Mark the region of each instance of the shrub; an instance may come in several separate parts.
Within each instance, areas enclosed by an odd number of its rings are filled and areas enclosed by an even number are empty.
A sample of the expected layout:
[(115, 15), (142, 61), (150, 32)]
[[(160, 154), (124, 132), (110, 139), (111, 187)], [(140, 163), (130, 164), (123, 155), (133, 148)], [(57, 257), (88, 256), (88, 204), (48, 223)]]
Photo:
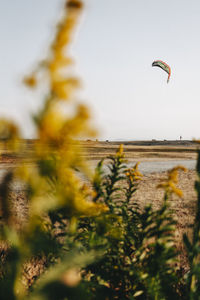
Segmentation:
[[(138, 297), (138, 299), (176, 299), (178, 296), (176, 291), (177, 279), (174, 266), (175, 264), (176, 252), (173, 241), (174, 235), (174, 221), (171, 215), (168, 202), (171, 192), (166, 191), (164, 203), (159, 210), (153, 211), (151, 205), (147, 206), (143, 210), (139, 208), (139, 204), (134, 202), (134, 194), (137, 188), (138, 182), (142, 177), (139, 171), (137, 163), (132, 169), (127, 169), (124, 163), (122, 148), (120, 148), (116, 156), (110, 158), (111, 162), (107, 167), (108, 169), (106, 173), (102, 173), (102, 161), (98, 165), (94, 179), (94, 187), (96, 191), (96, 196), (95, 201), (101, 203), (106, 203), (109, 208), (109, 211), (100, 216), (93, 218), (85, 218), (80, 221), (79, 229), (80, 233), (76, 237), (77, 240), (81, 240), (89, 252), (92, 249), (100, 249), (104, 250), (104, 254), (101, 259), (90, 264), (84, 271), (86, 281), (89, 275), (89, 285), (93, 293), (92, 299), (132, 299)], [(175, 171), (173, 169), (169, 176)]]

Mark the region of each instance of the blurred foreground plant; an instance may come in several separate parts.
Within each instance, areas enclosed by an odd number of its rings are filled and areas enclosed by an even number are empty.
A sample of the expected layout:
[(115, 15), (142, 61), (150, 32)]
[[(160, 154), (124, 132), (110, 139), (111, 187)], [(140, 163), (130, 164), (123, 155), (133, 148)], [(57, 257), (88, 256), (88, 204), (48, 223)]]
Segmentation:
[[(66, 298), (68, 291), (71, 296), (74, 292), (68, 289), (67, 270), (79, 269), (99, 254), (93, 252), (85, 253), (83, 249), (79, 251), (77, 244), (71, 245), (70, 234), (75, 228), (76, 218), (85, 215), (91, 216), (96, 215), (107, 210), (106, 205), (92, 202), (92, 196), (89, 200), (83, 192), (82, 183), (77, 175), (76, 169), (80, 169), (84, 172), (86, 168), (80, 154), (78, 139), (93, 133), (89, 125), (89, 111), (85, 105), (77, 103), (74, 99), (74, 93), (79, 85), (78, 79), (70, 75), (68, 70), (72, 62), (68, 54), (68, 50), (78, 18), (83, 6), (82, 1), (76, 0), (67, 0), (65, 4), (61, 21), (58, 25), (48, 58), (40, 64), (32, 74), (24, 78), (24, 83), (34, 89), (44, 84), (47, 88), (43, 105), (39, 112), (34, 117), (38, 139), (33, 144), (33, 153), (34, 163), (28, 166), (22, 159), (19, 167), (5, 175), (1, 185), (0, 192), (2, 213), (1, 238), (7, 244), (8, 253), (3, 262), (2, 268), (2, 279), (0, 283), (1, 299), (30, 299), (27, 289), (23, 283), (22, 276), (25, 263), (34, 257), (43, 257), (46, 269), (53, 264), (54, 268), (48, 272), (34, 290), (34, 299), (52, 299), (63, 298), (58, 295), (58, 290), (55, 290), (55, 295), (48, 295), (50, 290), (57, 284), (61, 296), (63, 289)], [(9, 195), (13, 179), (19, 179), (26, 187), (28, 203), (28, 217), (24, 223), (17, 229), (15, 215), (11, 208), (12, 204)], [(6, 141), (7, 148), (18, 153), (22, 151), (19, 140), (20, 135), (16, 125), (6, 120), (0, 120), (0, 138)], [(60, 241), (57, 237), (55, 223), (61, 223), (69, 234), (67, 238)], [(65, 248), (69, 248), (66, 254)]]

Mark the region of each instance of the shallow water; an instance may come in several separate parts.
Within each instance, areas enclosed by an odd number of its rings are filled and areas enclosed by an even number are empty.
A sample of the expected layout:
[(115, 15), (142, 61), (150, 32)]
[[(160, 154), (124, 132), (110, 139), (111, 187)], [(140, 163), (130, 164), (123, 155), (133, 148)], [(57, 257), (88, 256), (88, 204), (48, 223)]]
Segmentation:
[[(196, 166), (196, 160), (168, 160), (166, 161), (145, 161), (140, 163), (139, 166), (139, 171), (144, 174), (152, 173), (157, 172), (161, 172), (166, 171), (178, 165), (181, 165), (187, 168), (187, 169), (194, 170)], [(130, 163), (127, 165), (132, 166), (134, 165), (134, 163)]]
[[(146, 174), (158, 172), (163, 172), (169, 170), (178, 165), (181, 165), (187, 168), (187, 169), (194, 170), (196, 166), (196, 160), (166, 160), (162, 161), (144, 161), (139, 163), (139, 167), (138, 168), (141, 173), (145, 175)], [(98, 162), (99, 161), (90, 161), (91, 168), (94, 169)], [(127, 163), (127, 166), (130, 167), (134, 166), (136, 163), (136, 161), (132, 161)], [(105, 172), (106, 170), (106, 165), (105, 167)]]
[[(146, 161), (140, 162), (139, 166), (139, 170), (143, 175), (147, 174), (166, 171), (178, 165), (181, 165), (187, 168), (187, 169), (194, 170), (196, 166), (196, 160), (167, 160), (165, 161)], [(5, 165), (0, 165), (0, 182), (8, 169), (9, 170), (16, 166), (15, 165), (9, 164), (3, 164)], [(25, 186), (21, 183), (23, 182), (17, 181), (16, 182), (16, 179), (12, 185), (12, 189), (15, 190), (21, 190), (25, 189)], [(92, 170), (94, 170), (98, 162), (99, 161), (90, 161), (89, 163), (91, 166)], [(131, 162), (127, 163), (127, 166), (130, 167), (134, 166), (136, 162), (132, 161), (134, 162)], [(79, 173), (80, 178), (84, 179), (85, 181), (85, 176)], [(107, 173), (107, 169), (105, 164), (104, 169)]]

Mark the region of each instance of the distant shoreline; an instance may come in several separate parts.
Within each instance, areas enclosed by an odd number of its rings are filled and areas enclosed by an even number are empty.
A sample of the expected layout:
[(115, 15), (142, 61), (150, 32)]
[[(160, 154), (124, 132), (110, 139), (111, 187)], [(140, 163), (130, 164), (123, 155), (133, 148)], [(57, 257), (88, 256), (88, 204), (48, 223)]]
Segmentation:
[(117, 141), (111, 140), (91, 140), (89, 139), (84, 141), (82, 139), (81, 143), (97, 143), (101, 144), (108, 143), (114, 145), (121, 145), (119, 144), (128, 145), (149, 146), (156, 146), (160, 145), (171, 146), (193, 146), (198, 145), (198, 143), (192, 140), (158, 140), (154, 139), (150, 140), (115, 140)]
[[(130, 141), (105, 141), (91, 140), (86, 140), (74, 141), (74, 146), (77, 142), (81, 146), (82, 150), (79, 155), (82, 156), (87, 160), (92, 161), (98, 161), (106, 158), (116, 153), (118, 149), (120, 144), (123, 144), (124, 151), (125, 157), (129, 162), (136, 161), (155, 161), (178, 160), (195, 160), (197, 157), (197, 149), (200, 149), (200, 144), (197, 143), (191, 140), (152, 140)], [(6, 143), (2, 140), (0, 142), (0, 149), (1, 153), (0, 160), (1, 163), (11, 163), (23, 158), (32, 159), (34, 154), (33, 149), (35, 144), (41, 141), (34, 139), (23, 139), (18, 141), (19, 145), (21, 142), (22, 149), (24, 150), (19, 153), (14, 154), (10, 149), (6, 147)]]
[(193, 141), (187, 140), (175, 141), (177, 140), (165, 141), (154, 140), (152, 141), (106, 141), (98, 141), (89, 140), (80, 142), (83, 150), (83, 155), (86, 159), (91, 160), (99, 160), (115, 154), (120, 144), (123, 144), (124, 148), (125, 157), (130, 161), (134, 160), (139, 161), (152, 160), (156, 161), (163, 160), (195, 160), (197, 156), (197, 150), (200, 145)]

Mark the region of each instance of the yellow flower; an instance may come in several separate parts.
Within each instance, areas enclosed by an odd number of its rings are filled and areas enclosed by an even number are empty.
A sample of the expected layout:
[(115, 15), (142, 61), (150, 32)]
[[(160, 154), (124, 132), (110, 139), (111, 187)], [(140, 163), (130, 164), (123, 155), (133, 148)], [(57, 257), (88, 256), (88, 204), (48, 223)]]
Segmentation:
[(173, 194), (173, 193), (180, 197), (184, 196), (183, 195), (183, 191), (178, 188), (177, 188), (176, 184), (178, 183), (178, 171), (182, 171), (186, 172), (188, 170), (184, 167), (182, 166), (178, 166), (176, 167), (175, 167), (168, 172), (168, 176), (167, 177), (163, 182), (158, 185), (157, 184), (157, 188), (161, 188), (164, 189), (165, 193), (169, 194)]
[[(73, 34), (73, 30), (77, 22), (78, 14), (83, 5), (81, 0), (67, 0), (65, 13), (61, 21), (58, 25), (56, 35), (51, 47), (50, 55), (45, 61), (37, 70), (38, 73), (41, 68), (45, 77), (46, 75), (49, 91), (45, 104), (37, 118), (37, 125), (39, 142), (37, 142), (34, 149), (38, 164), (38, 168), (36, 174), (26, 174), (25, 170), (22, 172), (24, 177), (29, 176), (28, 181), (35, 192), (32, 198), (31, 204), (32, 214), (36, 213), (42, 206), (43, 211), (57, 207), (64, 207), (70, 216), (94, 215), (109, 210), (105, 205), (93, 203), (92, 200), (96, 194), (86, 186), (82, 187), (81, 180), (76, 175), (74, 169), (83, 165), (82, 159), (77, 146), (73, 140), (80, 136), (88, 135), (90, 127), (88, 123), (90, 116), (88, 108), (83, 105), (74, 103), (72, 101), (61, 103), (60, 100), (71, 100), (73, 91), (79, 86), (79, 80), (68, 74), (67, 66), (73, 62), (68, 53), (68, 48)], [(50, 184), (46, 182), (46, 178), (40, 169), (41, 166), (52, 172), (51, 176), (55, 176), (56, 180), (52, 188)], [(35, 71), (32, 74), (24, 79), (25, 83), (33, 88), (37, 83)], [(123, 157), (123, 147), (121, 146), (119, 150), (119, 156)], [(48, 202), (42, 201), (43, 197), (45, 200), (48, 194)], [(44, 191), (42, 192), (37, 192), (37, 188)], [(37, 76), (38, 80), (44, 77)]]
[(142, 180), (142, 176), (143, 176), (138, 170), (139, 163), (140, 162), (136, 163), (134, 167), (130, 168), (125, 170), (125, 174), (129, 179), (129, 180), (133, 181), (137, 181)]
[(48, 142), (54, 141), (58, 141), (60, 137), (60, 132), (64, 123), (64, 118), (62, 114), (57, 111), (48, 111), (44, 116), (40, 124), (39, 131), (39, 136), (42, 142), (43, 141), (50, 141)]
[(116, 155), (117, 157), (122, 158), (124, 157), (123, 146), (123, 144), (120, 144), (119, 148)]
[(31, 88), (35, 88), (37, 84), (37, 80), (35, 75), (34, 73), (29, 76), (26, 76), (23, 81), (25, 85), (26, 85)]
[(16, 124), (13, 124), (15, 123), (11, 121), (6, 119), (0, 119), (0, 138), (2, 142), (3, 140), (5, 148), (8, 150), (16, 151), (20, 149), (21, 145), (20, 141), (19, 143), (20, 134), (19, 130)]
[(67, 3), (67, 5), (66, 5), (68, 9), (82, 9), (83, 5), (83, 3), (81, 1), (77, 0), (68, 0)]

